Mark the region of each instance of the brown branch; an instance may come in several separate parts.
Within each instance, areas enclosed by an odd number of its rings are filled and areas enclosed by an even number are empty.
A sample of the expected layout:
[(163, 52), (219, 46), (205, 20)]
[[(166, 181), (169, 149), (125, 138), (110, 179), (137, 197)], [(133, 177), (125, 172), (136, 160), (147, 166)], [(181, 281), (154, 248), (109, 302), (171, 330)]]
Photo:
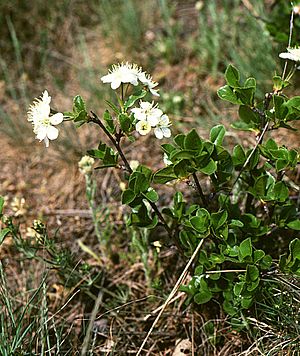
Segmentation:
[(192, 175), (196, 185), (197, 190), (201, 198), (203, 205), (207, 207), (208, 206), (208, 202), (204, 194), (201, 186), (197, 176), (196, 173), (193, 173)]

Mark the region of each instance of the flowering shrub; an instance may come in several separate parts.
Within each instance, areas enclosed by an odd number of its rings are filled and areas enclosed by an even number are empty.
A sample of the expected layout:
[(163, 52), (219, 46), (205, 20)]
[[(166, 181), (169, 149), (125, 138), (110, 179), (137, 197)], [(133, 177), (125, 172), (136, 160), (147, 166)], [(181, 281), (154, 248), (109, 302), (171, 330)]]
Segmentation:
[[(89, 114), (83, 100), (79, 95), (74, 98), (72, 111), (64, 113), (65, 120), (73, 120), (76, 125), (95, 124), (107, 135), (109, 144), (100, 141), (97, 148), (88, 151), (90, 158), (85, 157), (80, 164), (81, 171), (89, 178), (94, 160), (99, 163), (95, 169), (112, 167), (124, 170), (124, 178), (127, 182), (121, 201), (132, 209), (128, 224), (153, 230), (157, 225), (163, 226), (170, 240), (184, 258), (189, 259), (201, 242), (202, 247), (197, 255), (188, 285), (180, 287), (189, 295), (189, 300), (201, 305), (216, 299), (235, 322), (235, 327), (242, 327), (244, 322), (244, 311), (249, 310), (262, 297), (265, 284), (265, 277), (279, 271), (300, 275), (299, 205), (294, 197), (299, 189), (291, 180), (291, 174), (299, 162), (299, 154), (296, 150), (281, 146), (267, 134), (281, 128), (293, 130), (289, 123), (300, 119), (300, 96), (288, 97), (283, 93), (296, 69), (294, 65), (288, 75), (274, 75), (273, 88), (261, 101), (256, 96), (256, 79), (251, 77), (242, 82), (239, 70), (230, 64), (225, 73), (226, 85), (217, 91), (220, 98), (238, 106), (239, 119), (232, 124), (235, 129), (252, 132), (258, 141), (251, 149), (238, 144), (231, 151), (223, 142), (227, 132), (223, 124), (212, 127), (208, 141), (201, 138), (195, 128), (186, 134), (181, 133), (162, 145), (166, 167), (155, 171), (141, 163), (133, 170), (122, 148), (122, 140), (134, 141), (140, 135), (148, 135), (152, 130), (158, 139), (171, 138), (170, 119), (154, 102), (145, 101), (146, 94), (159, 96), (156, 82), (136, 64), (122, 63), (112, 67), (109, 73), (101, 78), (103, 83), (109, 83), (117, 96), (117, 103), (107, 102), (109, 109), (105, 111), (102, 120), (92, 110)], [(44, 140), (47, 147), (50, 140), (57, 138), (58, 130), (52, 126), (62, 122), (62, 114), (56, 113), (50, 117), (50, 98), (46, 92), (31, 106), (28, 117), (39, 140)], [(156, 186), (178, 180), (186, 181), (195, 190), (193, 202), (189, 201), (190, 196), (178, 190), (174, 195), (172, 204), (162, 208)], [(288, 52), (279, 56), (298, 62), (298, 49), (288, 48)], [(204, 190), (201, 185), (204, 180), (209, 181), (209, 189)]]

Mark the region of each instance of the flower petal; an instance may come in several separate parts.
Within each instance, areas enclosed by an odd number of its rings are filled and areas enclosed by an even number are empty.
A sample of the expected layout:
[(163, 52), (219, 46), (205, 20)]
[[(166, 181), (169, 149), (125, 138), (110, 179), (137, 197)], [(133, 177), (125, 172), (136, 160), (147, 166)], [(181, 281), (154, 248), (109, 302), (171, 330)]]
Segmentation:
[(59, 133), (58, 129), (53, 126), (51, 126), (51, 125), (47, 127), (47, 136), (50, 140), (54, 140), (58, 137), (58, 133)]
[(118, 88), (121, 84), (121, 80), (119, 79), (113, 79), (113, 81), (111, 83), (111, 88), (114, 90)]
[(159, 139), (162, 139), (163, 137), (163, 133), (161, 129), (162, 128), (155, 128), (154, 131), (155, 136)]
[(289, 53), (283, 52), (285, 53), (281, 53), (280, 52), (279, 57), (283, 59), (287, 59), (294, 60), (295, 56), (290, 53)]
[(39, 126), (35, 128), (36, 138), (41, 141), (47, 136), (47, 128), (48, 127), (40, 125), (42, 126)]
[(112, 74), (108, 74), (104, 76), (103, 76), (100, 78), (103, 83), (108, 83), (112, 82), (113, 78), (113, 75)]
[(55, 114), (48, 119), (50, 119), (50, 123), (53, 125), (57, 125), (60, 124), (63, 120), (63, 114), (61, 113), (57, 113)]
[(167, 138), (171, 137), (171, 130), (167, 127), (162, 127), (161, 129), (163, 133), (163, 136)]
[(49, 95), (47, 90), (46, 89), (43, 93), (42, 97), (42, 101), (46, 104), (50, 105), (51, 99), (51, 97)]
[(159, 118), (156, 116), (149, 116), (148, 115), (147, 120), (152, 127), (156, 126), (156, 124), (157, 126), (159, 122)]
[(157, 96), (159, 97), (160, 95), (158, 92), (158, 90), (155, 90), (151, 88), (149, 88), (150, 91), (152, 95)]

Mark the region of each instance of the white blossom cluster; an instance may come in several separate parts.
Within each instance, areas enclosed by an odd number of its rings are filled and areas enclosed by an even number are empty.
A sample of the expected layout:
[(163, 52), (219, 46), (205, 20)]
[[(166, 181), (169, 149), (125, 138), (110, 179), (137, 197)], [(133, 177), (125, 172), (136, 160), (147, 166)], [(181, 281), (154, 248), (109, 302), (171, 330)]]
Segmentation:
[(169, 119), (167, 115), (153, 103), (141, 101), (139, 108), (133, 108), (131, 111), (133, 112), (134, 116), (137, 121), (136, 126), (136, 130), (142, 135), (146, 135), (150, 132), (153, 127), (154, 129), (154, 133), (157, 138), (161, 139), (165, 137), (169, 138), (171, 135), (171, 131), (169, 127), (171, 124)]
[[(57, 113), (51, 115), (50, 105), (51, 99), (46, 89), (40, 97), (35, 99), (29, 108), (27, 115), (28, 121), (32, 123), (33, 129), (37, 139), (45, 142), (46, 147), (49, 147), (50, 140), (54, 140), (58, 137), (59, 131), (55, 126), (61, 123), (64, 118), (63, 113)], [(141, 101), (139, 107), (131, 109), (135, 119), (135, 126), (138, 133), (142, 135), (147, 135), (153, 128), (155, 136), (159, 139), (165, 137), (169, 138), (171, 134), (170, 128), (171, 124), (168, 116), (152, 102)], [(109, 73), (101, 78), (103, 83), (110, 83), (112, 89), (118, 89), (122, 83), (136, 86), (140, 83), (149, 90), (152, 95), (159, 96), (157, 88), (158, 83), (152, 80), (151, 75), (145, 72), (142, 68), (137, 65), (126, 62), (124, 63), (113, 65)]]
[(87, 155), (86, 155), (81, 158), (81, 159), (78, 163), (78, 165), (79, 169), (82, 174), (87, 175), (91, 174), (93, 169), (93, 165), (95, 161), (94, 158), (91, 157)]
[(111, 88), (114, 90), (118, 88), (122, 83), (127, 84), (129, 83), (136, 86), (140, 83), (146, 87), (147, 87), (151, 94), (155, 96), (159, 96), (158, 91), (154, 89), (158, 84), (157, 82), (153, 81), (151, 75), (143, 71), (142, 68), (137, 65), (126, 62), (121, 64), (113, 65), (111, 69), (107, 75), (101, 77), (102, 83), (111, 83)]

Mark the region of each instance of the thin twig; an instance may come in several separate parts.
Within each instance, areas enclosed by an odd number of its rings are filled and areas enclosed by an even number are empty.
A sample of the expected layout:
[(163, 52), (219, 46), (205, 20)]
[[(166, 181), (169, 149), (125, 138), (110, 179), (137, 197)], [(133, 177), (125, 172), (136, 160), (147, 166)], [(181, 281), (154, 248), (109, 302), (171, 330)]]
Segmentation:
[(193, 173), (192, 175), (196, 185), (197, 189), (198, 192), (201, 198), (202, 202), (204, 206), (208, 206), (208, 203), (206, 198), (204, 194), (201, 186), (197, 176), (196, 173)]
[(101, 128), (105, 133), (111, 142), (117, 150), (125, 166), (129, 173), (132, 173), (132, 170), (122, 150), (120, 146), (115, 139), (107, 129), (100, 119), (99, 118), (94, 112), (90, 112), (92, 113), (92, 116), (90, 116), (90, 121), (95, 123), (99, 126), (101, 127)]
[(264, 136), (268, 128), (269, 122), (267, 122), (264, 127), (260, 136), (259, 137), (255, 146), (251, 152), (243, 165), (241, 169), (232, 186), (231, 191), (239, 179), (244, 170), (248, 164), (250, 160), (255, 152), (260, 143), (261, 143)]
[(153, 323), (151, 327), (139, 349), (137, 355), (138, 356), (140, 355), (146, 343), (155, 327), (164, 311), (178, 290), (181, 284), (185, 278), (191, 265), (193, 261), (200, 249), (204, 241), (204, 239), (202, 239), (198, 245), (190, 259), (185, 267), (185, 268), (176, 283), (168, 297), (159, 313)]

